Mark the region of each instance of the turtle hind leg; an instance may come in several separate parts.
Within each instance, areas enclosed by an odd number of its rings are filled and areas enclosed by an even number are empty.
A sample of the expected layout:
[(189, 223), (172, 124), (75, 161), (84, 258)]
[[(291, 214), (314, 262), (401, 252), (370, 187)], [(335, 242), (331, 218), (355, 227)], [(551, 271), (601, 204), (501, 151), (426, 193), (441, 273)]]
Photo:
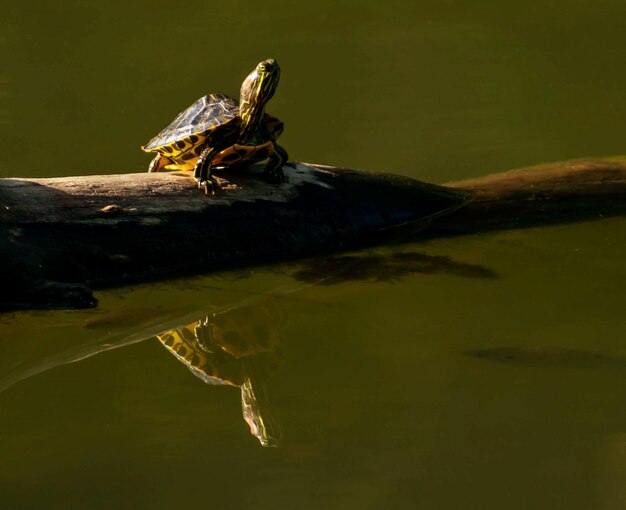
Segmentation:
[(174, 161), (167, 157), (159, 153), (154, 158), (151, 162), (148, 168), (148, 172), (157, 172), (163, 170), (167, 166), (175, 163)]
[(201, 153), (195, 166), (194, 171), (194, 177), (198, 183), (198, 187), (204, 190), (207, 195), (210, 191), (213, 195), (217, 187), (217, 183), (212, 175), (211, 170), (213, 160), (220, 151), (220, 149), (213, 147), (206, 147)]
[(274, 144), (274, 152), (270, 155), (268, 163), (264, 173), (265, 177), (271, 182), (278, 183), (283, 183), (288, 181), (282, 170), (283, 165), (288, 161), (288, 153), (283, 147), (277, 144)]

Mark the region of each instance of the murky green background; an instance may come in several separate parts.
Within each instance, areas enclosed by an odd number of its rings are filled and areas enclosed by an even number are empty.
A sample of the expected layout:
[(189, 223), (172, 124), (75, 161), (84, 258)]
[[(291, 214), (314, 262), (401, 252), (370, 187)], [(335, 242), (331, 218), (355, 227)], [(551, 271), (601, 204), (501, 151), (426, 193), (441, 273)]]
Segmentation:
[[(100, 308), (88, 311), (15, 313), (0, 315), (0, 509), (175, 508), (191, 505), (233, 509), (350, 508), (499, 509), (617, 509), (626, 506), (626, 265), (625, 219), (379, 248), (376, 254), (416, 251), (490, 269), (498, 278), (479, 278), (447, 273), (406, 275), (389, 282), (348, 282), (326, 286), (297, 282), (289, 275), (294, 265), (230, 273), (98, 293)], [(480, 1), (252, 1), (175, 2), (5, 2), (0, 22), (0, 176), (50, 176), (143, 171), (151, 158), (137, 149), (196, 98), (209, 91), (237, 94), (241, 80), (259, 60), (272, 56), (282, 63), (282, 81), (269, 109), (287, 122), (283, 141), (294, 160), (393, 172), (439, 183), (542, 162), (626, 153), (626, 5), (622, 0), (512, 2)], [(212, 311), (279, 295), (287, 322), (280, 332), (286, 351), (284, 364), (267, 385), (285, 434), (278, 449), (261, 448), (243, 423), (237, 388), (204, 386), (152, 337), (166, 323), (172, 328)], [(517, 347), (513, 358), (471, 357), (466, 350)], [(118, 347), (75, 363), (65, 363), (109, 347)]]

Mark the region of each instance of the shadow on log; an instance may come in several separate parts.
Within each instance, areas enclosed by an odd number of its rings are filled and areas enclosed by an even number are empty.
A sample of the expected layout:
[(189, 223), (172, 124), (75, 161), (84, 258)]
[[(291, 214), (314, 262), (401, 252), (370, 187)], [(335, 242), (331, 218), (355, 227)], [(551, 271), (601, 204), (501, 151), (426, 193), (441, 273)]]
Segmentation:
[(284, 168), (290, 183), (271, 185), (260, 179), (258, 168), (227, 175), (217, 196), (207, 197), (196, 189), (188, 172), (130, 174), (42, 179), (0, 179), (0, 259), (4, 267), (1, 285), (0, 306), (7, 308), (94, 307), (90, 287), (103, 287), (280, 260), (371, 245), (399, 237), (415, 239), (418, 232), (434, 237), (593, 219), (626, 213), (626, 164), (617, 160), (584, 160), (530, 168), (459, 182), (443, 187), (393, 175), (292, 163)]

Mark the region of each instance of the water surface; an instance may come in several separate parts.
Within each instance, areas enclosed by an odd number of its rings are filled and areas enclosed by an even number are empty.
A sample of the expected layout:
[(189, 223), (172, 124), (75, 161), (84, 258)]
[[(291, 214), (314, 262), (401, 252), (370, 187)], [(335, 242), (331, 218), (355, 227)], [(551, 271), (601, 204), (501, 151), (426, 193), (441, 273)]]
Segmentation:
[[(183, 505), (241, 508), (615, 509), (626, 502), (625, 286), (626, 221), (617, 219), (408, 244), (349, 255), (373, 260), (356, 268), (344, 259), (237, 271), (98, 293), (100, 308), (86, 311), (26, 312), (0, 315), (0, 508), (178, 508)], [(285, 1), (254, 1), (186, 2), (183, 10), (158, 0), (149, 4), (66, 2), (61, 7), (42, 2), (5, 6), (0, 24), (0, 176), (52, 176), (144, 171), (150, 158), (137, 149), (196, 98), (208, 92), (237, 93), (241, 80), (259, 60), (272, 56), (281, 62), (283, 77), (269, 110), (287, 122), (283, 142), (295, 160), (393, 172), (439, 183), (546, 161), (623, 154), (626, 125), (626, 5), (616, 0), (511, 4), (486, 0), (475, 2), (316, 2), (310, 5)], [(238, 387), (205, 385), (158, 343), (155, 334), (224, 310), (264, 302), (268, 296), (279, 301), (284, 319), (276, 330), (285, 348), (281, 366), (266, 380), (266, 389), (283, 433), (279, 448), (262, 448), (243, 420)]]

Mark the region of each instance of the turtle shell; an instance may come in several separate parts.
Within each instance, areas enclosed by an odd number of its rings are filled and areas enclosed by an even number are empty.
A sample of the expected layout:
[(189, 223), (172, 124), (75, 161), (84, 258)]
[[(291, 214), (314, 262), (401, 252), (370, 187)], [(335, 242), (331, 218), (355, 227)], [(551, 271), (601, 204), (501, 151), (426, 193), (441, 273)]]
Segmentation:
[(285, 319), (282, 309), (274, 300), (268, 298), (261, 304), (257, 303), (241, 305), (216, 312), (202, 319), (159, 334), (157, 337), (164, 347), (188, 367), (192, 373), (207, 383), (240, 386), (244, 383), (248, 369), (248, 363), (253, 359), (268, 372), (274, 372), (282, 363), (283, 353), (280, 331)]
[(206, 383), (211, 384), (222, 384), (236, 386), (241, 386), (245, 380), (244, 368), (238, 360), (230, 355), (219, 350), (213, 353), (204, 352), (197, 344), (195, 332), (196, 322), (157, 335), (158, 340), (195, 375)]
[(165, 128), (142, 148), (146, 151), (152, 151), (184, 141), (190, 142), (193, 146), (198, 140), (191, 139), (192, 136), (211, 131), (231, 122), (239, 116), (239, 105), (238, 101), (224, 94), (212, 94), (203, 96), (182, 112)]

